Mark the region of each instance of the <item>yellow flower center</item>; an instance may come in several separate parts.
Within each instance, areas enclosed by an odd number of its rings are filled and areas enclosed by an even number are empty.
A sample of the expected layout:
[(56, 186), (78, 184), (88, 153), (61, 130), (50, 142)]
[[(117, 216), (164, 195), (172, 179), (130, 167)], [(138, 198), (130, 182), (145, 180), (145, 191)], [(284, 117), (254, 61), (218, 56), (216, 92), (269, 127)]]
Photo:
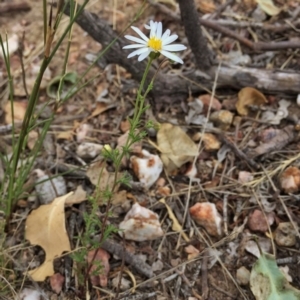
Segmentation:
[(148, 42), (148, 46), (154, 50), (154, 51), (158, 51), (162, 50), (162, 43), (161, 39), (157, 39), (156, 37), (151, 37), (153, 38), (150, 38)]

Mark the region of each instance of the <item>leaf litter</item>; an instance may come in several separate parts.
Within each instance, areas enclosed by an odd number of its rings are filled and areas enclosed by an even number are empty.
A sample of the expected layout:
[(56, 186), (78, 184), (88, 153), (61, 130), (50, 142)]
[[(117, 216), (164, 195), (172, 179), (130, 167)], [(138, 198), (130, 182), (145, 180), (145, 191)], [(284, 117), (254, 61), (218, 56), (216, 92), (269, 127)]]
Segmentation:
[[(157, 132), (131, 150), (131, 156), (146, 160), (154, 157), (163, 162), (143, 185), (144, 173), (134, 171), (129, 160), (125, 159), (121, 168), (132, 176), (132, 188), (118, 186), (112, 205), (113, 214), (109, 218), (110, 223), (123, 227), (125, 219), (131, 222), (123, 231), (141, 226), (142, 230), (151, 228), (148, 237), (135, 229), (125, 240), (115, 234), (101, 245), (104, 255), (96, 258), (106, 266), (106, 272), (95, 278), (90, 277), (90, 281), (115, 296), (121, 290), (124, 296), (134, 292), (145, 297), (151, 292), (162, 298), (169, 299), (174, 292), (178, 299), (198, 299), (204, 289), (201, 283), (207, 281), (210, 297), (216, 299), (267, 299), (273, 294), (258, 294), (257, 289), (284, 297), (274, 283), (279, 277), (279, 283), (297, 297), (300, 284), (295, 262), (296, 254), (298, 217), (299, 165), (299, 108), (293, 95), (268, 95), (250, 86), (238, 91), (218, 91), (210, 101), (210, 93), (192, 95), (179, 105), (164, 106), (157, 114), (162, 121)], [(133, 109), (128, 99), (133, 99), (136, 86), (132, 84), (129, 73), (120, 67), (117, 71), (108, 66), (94, 83), (78, 94), (78, 98), (62, 106), (51, 132), (56, 148), (52, 157), (42, 156), (35, 164), (42, 170), (52, 167), (43, 176), (54, 178), (43, 193), (39, 192), (38, 185), (30, 185), (19, 200), (13, 224), (22, 224), (9, 233), (13, 246), (21, 245), (23, 223), (17, 218), (22, 215), (25, 222), (25, 237), (33, 245), (39, 245), (43, 250), (12, 252), (23, 265), (14, 268), (25, 273), (32, 259), (32, 268), (28, 272), (43, 290), (49, 291), (50, 284), (54, 293), (61, 295), (75, 287), (75, 277), (66, 275), (69, 271), (63, 258), (76, 247), (76, 237), (83, 228), (81, 214), (90, 209), (87, 199), (98, 185), (103, 191), (107, 184), (111, 187), (114, 170), (109, 162), (104, 164), (101, 157), (102, 146), (108, 144), (117, 148), (119, 138), (128, 130), (127, 117)], [(250, 17), (254, 20), (247, 33), (260, 40), (274, 36), (273, 31), (255, 32), (255, 24), (281, 26), (294, 9), (295, 1), (270, 1), (260, 0), (227, 5), (226, 9), (215, 21), (232, 22)], [(208, 29), (207, 35), (220, 53), (237, 59), (247, 57), (242, 63), (244, 67), (259, 64), (264, 68), (281, 68), (287, 62), (292, 69), (297, 65), (298, 54), (291, 51), (289, 61), (284, 53), (250, 53), (238, 45), (239, 51), (234, 51), (236, 41), (218, 36)], [(84, 57), (87, 51), (98, 51), (100, 47), (76, 27), (77, 34), (71, 60), (70, 71), (79, 75), (85, 66)], [(20, 77), (15, 76), (17, 101), (14, 102), (16, 121), (23, 119), (27, 103)], [(62, 56), (61, 61), (51, 67), (43, 84), (40, 101), (44, 104), (46, 100), (46, 88), (51, 79), (60, 75)], [(195, 1), (200, 13), (213, 15), (219, 5), (215, 0), (208, 3)], [(288, 261), (289, 271), (285, 271), (293, 282), (289, 283), (276, 265), (276, 259)], [(28, 65), (28, 84), (30, 88), (38, 65), (37, 60)], [(24, 46), (29, 54), (41, 33), (33, 29), (30, 44)], [(195, 206), (208, 205), (207, 211), (196, 217), (190, 210)], [(271, 254), (276, 247), (276, 258), (267, 254), (261, 255), (257, 244), (250, 237), (257, 234), (259, 246)], [(4, 109), (5, 125), (11, 124), (10, 104), (5, 103)], [(99, 218), (103, 217), (106, 207), (99, 199)], [(165, 2), (177, 13), (177, 4), (169, 1), (159, 1), (163, 6)], [(287, 39), (295, 37), (292, 29), (281, 34)], [(67, 175), (56, 172), (62, 164), (68, 170)], [(32, 298), (44, 294), (37, 289), (31, 289)], [(143, 211), (142, 215), (137, 215), (131, 211), (133, 205)], [(102, 14), (108, 14), (113, 10), (107, 3)], [(34, 136), (28, 144), (29, 150), (39, 136)], [(206, 254), (213, 263), (205, 268)], [(18, 55), (12, 50), (12, 67)], [(92, 288), (92, 294), (100, 293), (101, 297), (109, 296)], [(122, 26), (121, 16), (116, 22), (117, 28)], [(129, 18), (134, 10), (125, 8)], [(258, 201), (252, 201), (254, 192), (258, 195)], [(190, 184), (189, 177), (199, 179)], [(251, 159), (260, 167), (254, 169)], [(174, 21), (170, 21), (171, 26), (179, 26)], [(79, 168), (84, 172), (76, 173), (75, 168)], [(137, 1), (128, 1), (133, 7)], [(231, 145), (224, 143), (224, 136)], [(64, 266), (57, 267), (57, 260)], [(250, 269), (252, 279), (247, 278)], [(71, 293), (71, 299), (75, 299), (75, 293)], [(66, 191), (75, 191), (70, 196)], [(234, 231), (241, 226), (242, 231)], [(165, 202), (158, 201), (163, 197)]]

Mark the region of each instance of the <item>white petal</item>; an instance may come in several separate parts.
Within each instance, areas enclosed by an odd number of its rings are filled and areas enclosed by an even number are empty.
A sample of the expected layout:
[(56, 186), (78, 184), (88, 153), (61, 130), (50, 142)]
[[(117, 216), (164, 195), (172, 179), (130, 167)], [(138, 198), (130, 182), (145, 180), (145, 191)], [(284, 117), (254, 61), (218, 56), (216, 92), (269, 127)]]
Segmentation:
[(153, 23), (153, 20), (150, 20), (149, 25), (147, 24), (144, 25), (145, 28), (149, 30), (151, 30), (151, 27)]
[(149, 48), (149, 51), (141, 54), (138, 58), (138, 61), (142, 61), (143, 60), (148, 56), (149, 56), (150, 52), (151, 52)]
[(143, 40), (147, 42), (149, 40), (146, 36), (139, 28), (132, 26), (131, 27), (138, 35), (139, 33), (139, 35)]
[(158, 23), (157, 22), (153, 22), (151, 25), (150, 38), (156, 36), (156, 32)]
[(160, 39), (161, 39), (162, 33), (162, 23), (160, 22), (158, 22), (156, 33), (157, 38)]
[(125, 35), (125, 38), (132, 41), (145, 45), (148, 44), (143, 40), (138, 38), (130, 35)]
[(177, 56), (167, 51), (162, 50), (159, 52), (168, 58), (176, 62), (183, 64), (183, 61)]
[(172, 35), (168, 37), (163, 40), (162, 39), (162, 44), (165, 45), (167, 45), (171, 43), (177, 39), (179, 37), (175, 34), (173, 35)]
[(187, 49), (187, 47), (181, 44), (175, 44), (171, 45), (163, 46), (163, 50), (174, 52), (173, 51), (177, 52), (175, 51), (181, 51)]
[(130, 58), (136, 55), (139, 55), (143, 53), (148, 51), (148, 48), (146, 47), (144, 48), (142, 48), (134, 51), (128, 55), (128, 58)]
[(163, 40), (170, 36), (171, 31), (168, 29), (164, 32), (164, 33), (161, 38)]
[(123, 49), (127, 49), (138, 48), (145, 47), (145, 45), (141, 44), (131, 44), (133, 45), (128, 45), (123, 47)]

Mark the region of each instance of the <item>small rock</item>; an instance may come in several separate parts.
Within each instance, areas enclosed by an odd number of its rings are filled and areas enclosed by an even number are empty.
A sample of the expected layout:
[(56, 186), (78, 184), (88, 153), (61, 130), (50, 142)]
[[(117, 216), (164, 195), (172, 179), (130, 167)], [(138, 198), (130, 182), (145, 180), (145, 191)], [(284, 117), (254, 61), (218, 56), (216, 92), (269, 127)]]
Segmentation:
[(209, 120), (213, 122), (216, 126), (224, 130), (227, 130), (230, 126), (232, 123), (234, 115), (230, 111), (224, 110), (218, 110), (220, 111), (216, 111), (211, 114)]
[(276, 243), (280, 246), (291, 247), (295, 245), (296, 241), (296, 234), (291, 222), (283, 222), (283, 223), (279, 223), (278, 227), (276, 229), (274, 234)]
[(288, 167), (288, 168), (284, 170), (280, 177), (280, 184), (285, 193), (294, 193), (299, 191), (300, 187), (300, 170), (296, 167)]
[(258, 242), (260, 249), (258, 248), (257, 241), (251, 240), (249, 239), (245, 244), (245, 250), (258, 258), (262, 255), (261, 254), (260, 250), (261, 248), (262, 252), (269, 253), (271, 253), (272, 249), (272, 245), (270, 240), (269, 238), (259, 237), (258, 238)]
[(84, 159), (90, 159), (94, 158), (100, 154), (103, 148), (103, 145), (98, 144), (89, 142), (86, 142), (79, 145), (76, 151), (76, 154), (80, 157)]
[(214, 134), (208, 133), (202, 133), (198, 132), (193, 136), (193, 140), (197, 142), (201, 140), (201, 137), (204, 144), (204, 149), (207, 151), (212, 151), (220, 149), (221, 145), (221, 143)]
[(196, 221), (196, 223), (205, 228), (210, 235), (215, 236), (220, 236), (223, 234), (222, 227), (222, 218), (220, 214), (218, 212), (214, 203), (204, 202), (202, 203), (197, 203), (189, 209), (191, 217)]
[[(110, 260), (110, 254), (105, 250), (101, 248), (97, 248), (99, 249), (90, 250), (88, 253), (87, 258), (88, 265), (92, 263), (92, 266), (89, 271), (89, 276), (92, 284), (96, 286), (106, 287), (108, 282), (108, 276), (110, 269), (109, 258)], [(99, 266), (101, 266), (101, 268), (99, 271)]]
[(121, 279), (121, 283), (119, 283), (120, 281), (119, 276), (117, 276), (112, 279), (112, 285), (115, 289), (119, 289), (118, 288), (122, 291), (129, 289), (131, 286), (131, 282), (123, 277)]
[(203, 111), (205, 114), (208, 110), (211, 102), (211, 108), (213, 111), (217, 111), (221, 109), (222, 106), (219, 100), (213, 97), (213, 99), (210, 94), (205, 94), (198, 97), (198, 98), (203, 104)]
[(78, 143), (83, 143), (86, 138), (87, 137), (91, 134), (92, 130), (92, 126), (84, 123), (85, 124), (81, 124), (76, 130), (76, 139)]
[(159, 177), (159, 176), (163, 169), (163, 164), (161, 160), (158, 155), (153, 155), (148, 152), (149, 151), (143, 150), (142, 149), (141, 156), (142, 157), (132, 156), (130, 159), (134, 173), (138, 177), (140, 182), (144, 184), (147, 188), (151, 187)]
[[(255, 209), (249, 217), (248, 222), (248, 226), (250, 229), (252, 231), (266, 233), (264, 232), (268, 231), (268, 222), (270, 227), (273, 224), (274, 220), (274, 214), (272, 213), (267, 213), (264, 215), (263, 212), (257, 209)], [(267, 219), (267, 221), (265, 217), (265, 216), (266, 214)]]
[(51, 178), (47, 175), (41, 170), (37, 169), (34, 171), (37, 177), (36, 181), (35, 190), (38, 196), (41, 203), (42, 204), (47, 204), (51, 203), (54, 199), (67, 193), (67, 189), (65, 181), (63, 177), (59, 176)]
[(137, 241), (141, 241), (152, 240), (160, 237), (164, 234), (161, 227), (158, 215), (150, 210), (146, 208), (141, 206), (137, 203), (135, 203), (130, 210), (126, 215), (124, 219), (119, 225), (120, 232), (119, 230), (120, 237), (124, 235), (125, 239)]
[(243, 266), (239, 268), (236, 273), (236, 277), (237, 281), (240, 285), (244, 285), (245, 286), (249, 284), (250, 278), (250, 271), (246, 268)]
[(252, 173), (245, 171), (240, 171), (238, 175), (238, 181), (239, 183), (244, 184), (249, 182), (253, 180), (254, 176), (253, 177)]
[(62, 290), (63, 285), (65, 280), (65, 277), (59, 273), (56, 273), (51, 276), (50, 277), (50, 285), (53, 291), (57, 294), (59, 294)]

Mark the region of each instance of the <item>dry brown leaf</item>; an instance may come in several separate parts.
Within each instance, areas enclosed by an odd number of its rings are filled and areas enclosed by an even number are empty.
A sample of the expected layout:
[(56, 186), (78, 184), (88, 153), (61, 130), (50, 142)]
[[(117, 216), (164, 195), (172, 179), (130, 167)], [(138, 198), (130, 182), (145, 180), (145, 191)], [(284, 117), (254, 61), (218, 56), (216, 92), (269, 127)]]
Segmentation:
[(274, 16), (279, 14), (281, 10), (277, 7), (275, 6), (272, 0), (256, 0), (256, 1), (259, 5), (262, 10), (267, 14), (271, 16)]
[(202, 137), (202, 140), (204, 145), (204, 149), (207, 151), (212, 151), (220, 149), (221, 145), (221, 143), (217, 137), (214, 134), (210, 133), (206, 133), (198, 132), (193, 136), (193, 140), (198, 142)]
[(173, 0), (155, 0), (155, 2), (161, 3), (169, 5), (173, 8), (176, 9), (177, 7), (177, 3)]
[[(106, 168), (106, 162), (100, 160), (90, 165), (86, 173), (92, 184), (94, 184), (100, 191), (104, 191), (107, 187), (111, 190), (113, 186), (114, 182), (115, 174), (114, 172), (108, 172)], [(117, 179), (120, 179), (122, 175), (120, 172), (117, 177)], [(119, 185), (120, 184), (118, 184), (115, 189), (116, 190), (118, 189)]]
[[(13, 104), (14, 117), (14, 121), (23, 121), (28, 103), (27, 101), (14, 101)], [(7, 124), (11, 124), (13, 119), (12, 114), (11, 106), (11, 102), (9, 100), (4, 107), (5, 115), (5, 123)]]
[(254, 105), (259, 106), (267, 103), (268, 102), (265, 96), (260, 92), (254, 88), (250, 87), (244, 87), (238, 94), (238, 100), (236, 104), (236, 108), (239, 114), (243, 116), (246, 116), (250, 114), (248, 106), (250, 105)]
[(71, 206), (71, 205), (80, 203), (86, 200), (87, 198), (87, 192), (83, 190), (82, 185), (78, 185), (74, 193), (68, 197), (65, 201), (65, 204)]
[(88, 252), (87, 260), (89, 264), (93, 264), (89, 271), (89, 275), (92, 285), (98, 286), (105, 287), (107, 286), (107, 281), (108, 281), (107, 277), (109, 273), (110, 269), (109, 258), (110, 260), (110, 254), (105, 250), (101, 248), (93, 250), (92, 250)]
[(197, 7), (200, 12), (204, 14), (208, 14), (213, 13), (216, 9), (216, 7), (213, 1), (209, 0), (211, 1), (205, 0), (207, 1), (202, 1), (198, 2), (198, 3)]
[(180, 225), (171, 208), (165, 203), (165, 199), (164, 198), (158, 201), (162, 203), (166, 206), (166, 207), (168, 211), (169, 217), (173, 222), (172, 226), (172, 230), (173, 230), (180, 233), (187, 243), (188, 242), (190, 241), (188, 237), (184, 232), (181, 225)]
[(199, 255), (200, 251), (192, 245), (189, 245), (185, 247), (184, 250), (188, 255), (188, 260), (194, 259), (195, 258)]
[(95, 109), (92, 113), (87, 119), (88, 120), (92, 118), (97, 116), (102, 113), (105, 112), (105, 111), (115, 107), (117, 105), (115, 104), (110, 104), (102, 102), (98, 102)]
[(31, 150), (33, 149), (36, 143), (39, 136), (39, 135), (38, 131), (30, 131), (28, 135), (27, 143), (27, 147)]
[(180, 127), (167, 123), (163, 123), (160, 128), (157, 134), (157, 138), (158, 148), (161, 153), (161, 159), (163, 162), (167, 172), (170, 173), (180, 167), (187, 162), (192, 160), (198, 154), (198, 150), (197, 146), (193, 141)]
[(53, 291), (57, 294), (59, 294), (62, 290), (63, 285), (65, 280), (65, 277), (59, 273), (56, 273), (50, 277), (50, 285)]
[(57, 136), (57, 139), (68, 140), (72, 140), (74, 135), (74, 132), (72, 130), (68, 130), (68, 131), (59, 132)]
[(53, 260), (58, 257), (64, 252), (71, 251), (69, 239), (65, 226), (65, 213), (64, 211), (65, 201), (72, 193), (72, 192), (57, 198), (50, 204), (42, 205), (37, 209), (32, 211), (26, 220), (25, 237), (33, 245), (38, 245), (44, 249), (46, 255), (44, 263), (37, 268), (28, 272), (34, 281), (44, 281), (49, 276), (54, 275)]

